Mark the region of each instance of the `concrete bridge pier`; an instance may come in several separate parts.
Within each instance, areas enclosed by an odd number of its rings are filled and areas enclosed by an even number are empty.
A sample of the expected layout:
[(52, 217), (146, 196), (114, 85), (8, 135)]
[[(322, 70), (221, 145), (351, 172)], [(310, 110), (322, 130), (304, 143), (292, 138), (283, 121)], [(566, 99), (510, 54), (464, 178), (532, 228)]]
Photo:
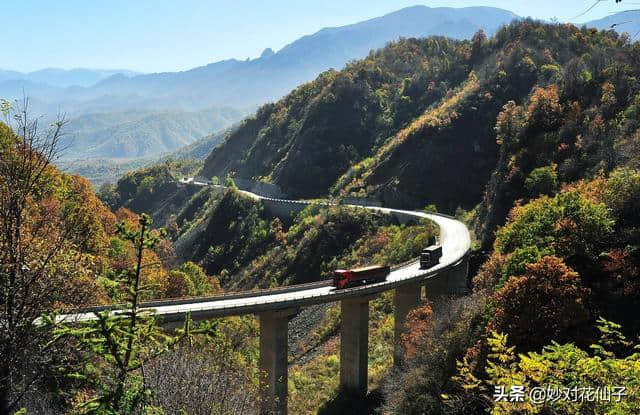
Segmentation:
[(411, 284), (402, 286), (396, 288), (394, 296), (394, 365), (399, 366), (403, 361), (404, 353), (404, 349), (402, 345), (402, 335), (405, 331), (405, 324), (408, 313), (419, 306), (421, 301), (421, 296), (422, 286), (418, 284)]
[(288, 411), (287, 406), (288, 384), (288, 322), (299, 310), (294, 308), (266, 312), (259, 314), (260, 328), (260, 349), (259, 366), (261, 373), (261, 415), (286, 415)]
[(456, 267), (455, 272), (456, 274), (453, 280), (455, 283), (453, 289), (457, 295), (465, 294), (469, 292), (469, 280), (468, 282), (469, 274), (469, 255), (467, 255), (461, 263)]
[(464, 258), (460, 263), (443, 273), (439, 277), (427, 279), (425, 284), (426, 296), (429, 300), (433, 301), (443, 296), (452, 296), (465, 294), (468, 290), (467, 281), (469, 270), (469, 265), (468, 258)]
[(346, 299), (341, 301), (341, 323), (340, 364), (340, 383), (341, 387), (345, 392), (359, 396), (365, 396), (367, 392), (368, 380), (368, 336), (369, 302), (374, 296), (355, 298)]

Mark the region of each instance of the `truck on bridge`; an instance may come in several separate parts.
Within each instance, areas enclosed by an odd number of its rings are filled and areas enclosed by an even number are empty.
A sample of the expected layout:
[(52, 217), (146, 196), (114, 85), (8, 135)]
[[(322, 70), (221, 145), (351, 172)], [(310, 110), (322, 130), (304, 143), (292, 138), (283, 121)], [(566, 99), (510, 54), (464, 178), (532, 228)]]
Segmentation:
[(432, 245), (423, 249), (420, 255), (420, 269), (427, 269), (432, 267), (439, 263), (442, 256), (442, 246), (438, 245)]
[(381, 282), (385, 281), (387, 276), (391, 270), (389, 266), (374, 265), (374, 266), (365, 267), (347, 270), (336, 270), (333, 277), (332, 284), (337, 289), (349, 288), (355, 286)]

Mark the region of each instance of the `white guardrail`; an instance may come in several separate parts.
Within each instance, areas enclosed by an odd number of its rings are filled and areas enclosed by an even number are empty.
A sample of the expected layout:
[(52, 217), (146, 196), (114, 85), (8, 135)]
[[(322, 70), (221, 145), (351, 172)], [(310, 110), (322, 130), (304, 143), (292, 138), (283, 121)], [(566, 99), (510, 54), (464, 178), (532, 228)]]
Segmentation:
[[(417, 283), (442, 275), (464, 262), (470, 250), (471, 244), (470, 236), (466, 226), (451, 216), (439, 214), (427, 214), (423, 212), (408, 211), (374, 206), (344, 205), (356, 208), (363, 208), (391, 214), (409, 215), (419, 219), (428, 219), (434, 221), (440, 228), (440, 237), (443, 253), (440, 263), (428, 269), (419, 269), (419, 262), (416, 258), (394, 266), (386, 281), (340, 290), (334, 289), (328, 280), (277, 288), (242, 292), (235, 292), (214, 296), (170, 299), (147, 302), (141, 305), (144, 309), (152, 310), (166, 322), (182, 320), (188, 312), (195, 320), (208, 318), (256, 313), (272, 310), (292, 308), (336, 301), (347, 298), (371, 296), (406, 284)], [(69, 314), (61, 315), (58, 319), (71, 322), (94, 319), (97, 312), (113, 309), (116, 313), (119, 308), (115, 306), (98, 306), (81, 309)], [(308, 205), (313, 203), (323, 206), (332, 206), (338, 203), (330, 202), (280, 199), (265, 197), (245, 191), (240, 192), (254, 199), (279, 203)]]

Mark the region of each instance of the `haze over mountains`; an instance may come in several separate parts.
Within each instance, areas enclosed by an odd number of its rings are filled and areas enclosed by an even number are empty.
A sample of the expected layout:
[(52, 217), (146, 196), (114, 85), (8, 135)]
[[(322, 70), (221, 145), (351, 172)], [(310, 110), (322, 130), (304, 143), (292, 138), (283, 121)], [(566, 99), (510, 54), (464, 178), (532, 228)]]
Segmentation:
[[(279, 98), (301, 83), (311, 80), (321, 72), (330, 68), (341, 69), (349, 60), (358, 59), (400, 37), (422, 37), (438, 35), (459, 39), (468, 38), (481, 28), (490, 36), (501, 26), (519, 17), (505, 10), (490, 7), (446, 8), (431, 8), (424, 6), (413, 6), (376, 18), (346, 26), (326, 28), (297, 40), (277, 51), (266, 49), (260, 57), (252, 60), (228, 59), (185, 71), (147, 74), (137, 74), (129, 70), (46, 69), (26, 74), (0, 70), (0, 96), (7, 98), (21, 97), (23, 89), (30, 96), (38, 110), (45, 113), (55, 112), (61, 106), (67, 114), (136, 110), (173, 110), (194, 111), (222, 105), (250, 108)], [(585, 25), (606, 29), (617, 23), (616, 30), (627, 31), (633, 36), (640, 30), (640, 11), (628, 11), (590, 22)]]
[(105, 69), (97, 69), (77, 68), (68, 70), (56, 68), (47, 68), (27, 73), (0, 69), (0, 82), (9, 81), (22, 81), (23, 86), (29, 85), (29, 83), (40, 84), (45, 84), (50, 86), (63, 88), (72, 86), (89, 87), (97, 83), (102, 80), (117, 74), (127, 77), (130, 77), (141, 74), (138, 72), (122, 69), (109, 70)]
[[(482, 29), (492, 35), (496, 29), (518, 17), (512, 13), (497, 8), (479, 7), (457, 9), (414, 6), (363, 22), (341, 27), (323, 29), (311, 35), (303, 37), (286, 46), (276, 53), (268, 49), (257, 59), (243, 61), (234, 59), (221, 61), (186, 71), (149, 74), (130, 77), (122, 74), (113, 75), (88, 88), (60, 88), (50, 82), (46, 87), (23, 82), (27, 94), (36, 98), (40, 104), (62, 104), (69, 113), (82, 113), (100, 111), (107, 112), (109, 108), (122, 110), (163, 109), (199, 110), (218, 105), (230, 105), (242, 108), (253, 107), (279, 98), (301, 83), (312, 80), (319, 73), (330, 68), (340, 69), (350, 60), (364, 57), (373, 49), (381, 48), (388, 42), (401, 37), (422, 37), (432, 35), (441, 35), (460, 39), (472, 36), (477, 30)], [(0, 86), (0, 96), (12, 97), (21, 92), (20, 83), (7, 84), (3, 82)]]
[(224, 103), (241, 107), (258, 105), (279, 98), (301, 83), (312, 80), (319, 73), (330, 68), (340, 69), (350, 60), (364, 57), (373, 49), (383, 47), (387, 42), (402, 37), (423, 37), (431, 35), (442, 35), (457, 38), (468, 38), (481, 28), (491, 35), (500, 26), (516, 18), (514, 14), (499, 9), (485, 8), (452, 9), (448, 8), (433, 9), (422, 6), (415, 6), (373, 19), (347, 26), (323, 29), (313, 35), (305, 36), (286, 46), (276, 53), (268, 49), (257, 59), (246, 61), (231, 59), (183, 72), (144, 75), (132, 78), (113, 77), (98, 84), (94, 89), (102, 93), (135, 94), (150, 97), (159, 97), (165, 94), (172, 96), (186, 108), (198, 108), (204, 105), (217, 105)]
[(192, 112), (168, 111), (136, 111), (81, 115), (73, 120), (70, 133), (65, 135), (63, 144), (74, 158), (92, 158), (96, 157), (119, 158), (134, 158), (158, 155), (190, 144), (214, 131), (218, 131), (239, 119), (245, 114), (231, 107), (221, 107)]
[(638, 40), (640, 33), (640, 10), (631, 10), (629, 11), (625, 11), (608, 16), (601, 19), (594, 20), (585, 24), (588, 26), (597, 28), (602, 30), (613, 29), (621, 33), (625, 32), (628, 33), (632, 40)]
[[(341, 69), (349, 61), (365, 57), (371, 51), (401, 37), (422, 37), (437, 35), (458, 39), (469, 38), (481, 28), (490, 36), (500, 27), (519, 17), (506, 10), (488, 7), (450, 8), (431, 8), (424, 6), (413, 6), (373, 19), (341, 27), (325, 28), (315, 33), (298, 39), (276, 52), (267, 48), (259, 58), (251, 60), (228, 59), (181, 72), (138, 74), (127, 70), (47, 69), (26, 74), (0, 70), (0, 98), (20, 98), (24, 93), (30, 97), (32, 108), (36, 114), (55, 115), (61, 108), (71, 120), (68, 130), (74, 144), (66, 154), (67, 159), (94, 157), (103, 159), (156, 156), (189, 144), (204, 136), (226, 128), (266, 102), (277, 100), (297, 86), (313, 79), (320, 73), (330, 68)], [(619, 25), (616, 29), (634, 32), (640, 20), (640, 12), (626, 12), (586, 24), (605, 29), (615, 23), (632, 22)], [(203, 122), (203, 111), (211, 116), (211, 122)], [(132, 113), (145, 116), (132, 120)]]

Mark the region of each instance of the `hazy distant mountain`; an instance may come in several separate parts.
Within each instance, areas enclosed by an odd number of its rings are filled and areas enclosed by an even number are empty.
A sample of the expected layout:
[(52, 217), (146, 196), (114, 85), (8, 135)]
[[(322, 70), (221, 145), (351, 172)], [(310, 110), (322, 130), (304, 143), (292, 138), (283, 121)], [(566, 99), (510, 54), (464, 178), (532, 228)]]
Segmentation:
[(26, 81), (36, 84), (44, 84), (50, 86), (63, 88), (72, 86), (89, 87), (108, 77), (118, 74), (128, 77), (139, 75), (138, 72), (127, 70), (109, 70), (78, 68), (69, 70), (54, 68), (47, 68), (41, 70), (25, 73), (14, 71), (0, 70), (0, 82), (9, 81)]
[(370, 50), (380, 48), (390, 41), (402, 37), (424, 37), (434, 35), (440, 35), (458, 39), (469, 38), (481, 28), (490, 36), (500, 27), (519, 17), (509, 11), (487, 7), (447, 8), (431, 8), (424, 6), (413, 6), (376, 18), (347, 26), (323, 29), (312, 35), (303, 37), (280, 50), (276, 55), (282, 62), (294, 62), (304, 57), (306, 63), (310, 61), (317, 65), (322, 64), (339, 69), (349, 60), (366, 56)]
[[(177, 109), (190, 111), (222, 105), (228, 105), (245, 108), (276, 100), (301, 83), (312, 80), (321, 72), (330, 68), (341, 69), (348, 61), (366, 56), (370, 50), (381, 48), (388, 42), (401, 37), (422, 37), (432, 35), (442, 35), (457, 38), (468, 38), (481, 28), (491, 35), (496, 29), (518, 17), (509, 11), (489, 7), (451, 8), (431, 8), (424, 6), (413, 6), (376, 18), (347, 26), (323, 29), (314, 34), (300, 38), (277, 52), (267, 48), (258, 59), (243, 61), (233, 59), (225, 60), (182, 72), (159, 73), (129, 77), (122, 74), (118, 74), (105, 78), (93, 86), (86, 88), (71, 87), (53, 89), (32, 83), (24, 86), (25, 92), (41, 101), (62, 106), (69, 113), (108, 112), (115, 109), (122, 111), (132, 109)], [(0, 96), (15, 96), (16, 91), (22, 93), (21, 85), (0, 83)], [(42, 82), (42, 77), (34, 76), (26, 80), (32, 82)], [(55, 76), (49, 74), (49, 80)]]
[[(176, 97), (184, 105), (209, 105), (223, 103), (239, 106), (254, 105), (277, 99), (299, 84), (313, 79), (319, 73), (330, 68), (341, 69), (348, 61), (366, 56), (370, 50), (382, 47), (387, 43), (400, 37), (422, 37), (432, 35), (442, 35), (457, 38), (468, 38), (481, 28), (492, 35), (496, 29), (518, 17), (512, 13), (501, 9), (478, 7), (458, 9), (414, 6), (381, 17), (342, 27), (323, 29), (312, 35), (303, 37), (286, 46), (276, 53), (269, 48), (258, 58), (250, 61), (226, 60), (183, 72), (142, 75), (128, 79), (123, 77), (111, 77), (92, 88), (104, 94), (136, 94), (150, 96), (165, 94)], [(191, 102), (184, 102), (188, 96)]]
[(114, 183), (126, 173), (153, 164), (170, 160), (182, 160), (191, 164), (195, 172), (200, 169), (205, 159), (217, 145), (221, 144), (229, 133), (237, 127), (237, 125), (199, 139), (190, 144), (170, 152), (146, 157), (124, 158), (86, 158), (62, 159), (57, 161), (57, 166), (67, 173), (78, 174), (90, 180), (96, 188), (107, 182)]
[(629, 11), (623, 11), (601, 19), (591, 21), (585, 24), (587, 26), (605, 30), (610, 29), (614, 29), (621, 33), (625, 32), (629, 34), (634, 42), (640, 40), (640, 10), (631, 10)]
[[(439, 35), (456, 38), (468, 38), (481, 28), (490, 36), (501, 26), (519, 17), (506, 10), (486, 7), (450, 8), (431, 8), (424, 6), (413, 6), (376, 18), (346, 26), (326, 28), (297, 40), (277, 51), (267, 48), (259, 58), (251, 60), (228, 59), (182, 72), (170, 72), (139, 75), (127, 70), (99, 70), (77, 69), (71, 70), (47, 69), (27, 74), (0, 70), (0, 97), (19, 97), (23, 92), (34, 98), (43, 112), (50, 112), (62, 107), (66, 112), (74, 115), (99, 112), (139, 110), (171, 110), (194, 111), (221, 105), (230, 105), (245, 109), (276, 100), (301, 83), (312, 80), (321, 72), (330, 68), (340, 69), (349, 61), (366, 56), (370, 50), (381, 48), (387, 43), (400, 37), (420, 37)], [(604, 30), (616, 24), (615, 29), (628, 32), (637, 39), (640, 31), (640, 11), (619, 13), (587, 24)]]
[(191, 160), (204, 161), (206, 158), (216, 146), (224, 142), (225, 138), (233, 131), (237, 128), (237, 124), (236, 126), (225, 129), (197, 140), (190, 144), (173, 151), (159, 158), (162, 160), (172, 159), (177, 160)]
[(4, 70), (0, 69), (0, 82), (10, 80), (22, 79), (24, 75), (24, 74), (21, 73), (16, 71)]
[(224, 129), (247, 114), (230, 107), (222, 107), (193, 112), (182, 112), (176, 111), (154, 112), (141, 111), (83, 115), (70, 121), (66, 130), (63, 145), (66, 149), (63, 155), (68, 159), (91, 158), (145, 158), (162, 154), (190, 144), (218, 130)]

